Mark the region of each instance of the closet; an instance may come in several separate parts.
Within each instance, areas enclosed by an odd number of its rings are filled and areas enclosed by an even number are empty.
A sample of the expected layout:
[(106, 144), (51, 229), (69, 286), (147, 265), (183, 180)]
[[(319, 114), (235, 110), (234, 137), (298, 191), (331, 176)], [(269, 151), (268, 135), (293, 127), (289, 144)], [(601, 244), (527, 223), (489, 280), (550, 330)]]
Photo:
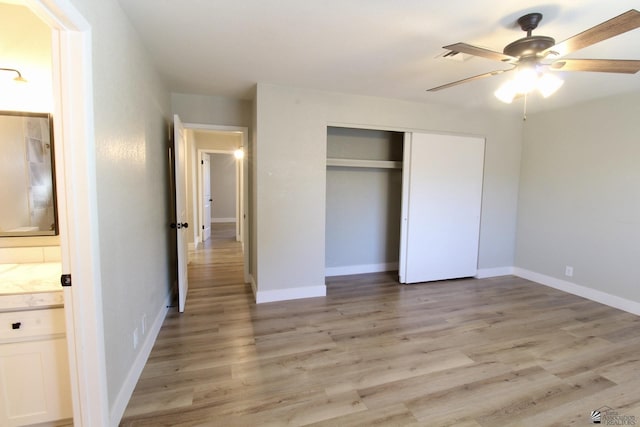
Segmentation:
[(402, 180), (403, 133), (349, 128), (329, 127), (327, 132), (326, 217), (325, 259), (327, 276), (397, 270), (399, 257)]
[(484, 157), (484, 138), (469, 136), (385, 131), (336, 127), (327, 127), (326, 241), (326, 276), (398, 270), (400, 283), (412, 283), (475, 276), (477, 265)]

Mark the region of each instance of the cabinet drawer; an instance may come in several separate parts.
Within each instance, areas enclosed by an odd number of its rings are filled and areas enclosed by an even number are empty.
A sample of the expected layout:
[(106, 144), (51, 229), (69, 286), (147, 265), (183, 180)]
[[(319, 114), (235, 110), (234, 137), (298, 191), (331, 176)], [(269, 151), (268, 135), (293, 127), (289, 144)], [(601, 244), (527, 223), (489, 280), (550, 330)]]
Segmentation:
[(65, 330), (64, 308), (22, 311), (0, 313), (0, 340), (7, 342), (13, 339), (20, 340), (31, 337), (44, 336), (55, 334), (64, 334)]

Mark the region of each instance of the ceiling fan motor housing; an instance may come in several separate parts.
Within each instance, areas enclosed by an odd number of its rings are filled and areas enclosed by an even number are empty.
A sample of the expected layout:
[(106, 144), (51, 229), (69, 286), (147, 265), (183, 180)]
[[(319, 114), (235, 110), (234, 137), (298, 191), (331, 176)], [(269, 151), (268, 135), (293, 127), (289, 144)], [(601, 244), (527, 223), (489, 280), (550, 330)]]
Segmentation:
[(513, 57), (520, 58), (537, 57), (539, 53), (555, 45), (555, 41), (552, 37), (544, 36), (531, 36), (519, 39), (509, 44), (504, 48), (503, 53)]
[(532, 31), (536, 29), (543, 16), (541, 13), (530, 13), (520, 17), (517, 21), (522, 30), (527, 33), (527, 37), (515, 41), (511, 43), (504, 48), (503, 53), (510, 56), (522, 59), (537, 57), (539, 53), (555, 45), (555, 39), (545, 36), (532, 36)]

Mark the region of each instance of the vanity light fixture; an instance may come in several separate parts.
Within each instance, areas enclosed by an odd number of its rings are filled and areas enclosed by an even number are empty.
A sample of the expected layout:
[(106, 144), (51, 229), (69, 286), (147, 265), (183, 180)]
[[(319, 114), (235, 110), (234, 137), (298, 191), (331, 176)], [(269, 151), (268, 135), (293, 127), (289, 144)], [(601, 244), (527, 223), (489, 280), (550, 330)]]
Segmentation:
[(24, 83), (28, 82), (27, 81), (22, 75), (19, 70), (11, 68), (6, 68), (0, 67), (0, 71), (3, 71), (14, 72), (18, 75), (13, 80), (17, 82)]

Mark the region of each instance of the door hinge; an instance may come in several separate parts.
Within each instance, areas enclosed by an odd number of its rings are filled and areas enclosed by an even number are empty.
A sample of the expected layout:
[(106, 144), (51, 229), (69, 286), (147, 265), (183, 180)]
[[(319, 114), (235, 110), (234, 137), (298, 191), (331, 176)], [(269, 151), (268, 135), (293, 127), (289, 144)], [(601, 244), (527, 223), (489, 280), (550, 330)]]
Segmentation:
[(205, 226), (203, 224), (202, 227), (203, 231), (205, 228)]
[(204, 165), (204, 161), (202, 159), (201, 161), (201, 165)]
[(72, 284), (71, 274), (62, 274), (61, 277), (60, 282), (61, 280), (61, 286), (66, 287), (70, 287)]

